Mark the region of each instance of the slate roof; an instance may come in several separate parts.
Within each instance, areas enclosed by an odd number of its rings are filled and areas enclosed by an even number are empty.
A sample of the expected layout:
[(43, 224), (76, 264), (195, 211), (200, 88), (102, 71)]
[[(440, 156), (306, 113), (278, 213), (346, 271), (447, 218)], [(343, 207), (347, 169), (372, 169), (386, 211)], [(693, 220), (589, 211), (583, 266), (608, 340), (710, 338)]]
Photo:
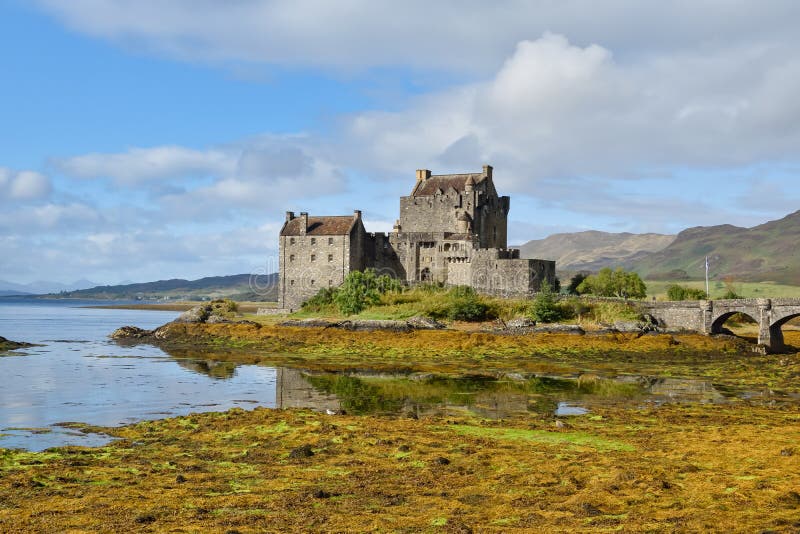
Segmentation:
[[(349, 234), (357, 219), (350, 215), (346, 216), (308, 216), (308, 226), (306, 231), (306, 235), (314, 236), (325, 235), (345, 235)], [(284, 236), (297, 236), (302, 235), (302, 217), (297, 217), (286, 223), (280, 234)]]
[(431, 177), (418, 183), (412, 193), (412, 196), (431, 196), (435, 194), (438, 189), (446, 192), (451, 187), (459, 192), (464, 191), (466, 182), (470, 177), (476, 183), (480, 182), (485, 176), (481, 173), (472, 173), (470, 174), (432, 175)]

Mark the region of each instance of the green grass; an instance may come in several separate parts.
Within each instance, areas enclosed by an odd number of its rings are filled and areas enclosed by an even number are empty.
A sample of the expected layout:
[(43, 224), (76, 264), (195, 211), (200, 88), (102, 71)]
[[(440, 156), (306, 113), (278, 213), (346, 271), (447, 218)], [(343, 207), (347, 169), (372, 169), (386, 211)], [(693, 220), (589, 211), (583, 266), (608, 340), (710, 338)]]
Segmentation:
[[(773, 298), (800, 297), (800, 286), (781, 284), (768, 282), (733, 282), (733, 288), (736, 293), (747, 298)], [(667, 281), (645, 280), (647, 288), (648, 298), (655, 297), (660, 300), (666, 300), (666, 291), (669, 286), (676, 284), (688, 287), (705, 290), (705, 281)], [(728, 289), (724, 282), (712, 280), (710, 284), (711, 299), (720, 298)]]
[(527, 441), (535, 443), (584, 447), (590, 447), (600, 451), (635, 451), (634, 447), (626, 443), (607, 439), (584, 432), (563, 432), (540, 430), (529, 430), (514, 428), (482, 427), (467, 425), (453, 425), (448, 428), (461, 435), (486, 438), (504, 441)]

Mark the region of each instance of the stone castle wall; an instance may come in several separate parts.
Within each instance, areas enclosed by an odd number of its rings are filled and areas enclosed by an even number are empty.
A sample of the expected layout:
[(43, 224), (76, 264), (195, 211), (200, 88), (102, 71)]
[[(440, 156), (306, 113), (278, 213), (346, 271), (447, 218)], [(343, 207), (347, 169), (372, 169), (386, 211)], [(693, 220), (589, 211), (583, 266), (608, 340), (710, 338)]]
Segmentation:
[(544, 282), (553, 287), (555, 280), (555, 262), (546, 260), (520, 259), (518, 250), (500, 249), (480, 249), (474, 251), (471, 260), (467, 263), (453, 263), (449, 264), (448, 285), (469, 285), (479, 292), (502, 297), (528, 297), (539, 291)]
[(309, 218), (305, 212), (297, 219), (290, 211), (280, 237), (280, 307), (294, 310), (324, 287), (338, 287), (350, 271), (372, 269), (410, 283), (428, 282), (452, 285), (468, 285), (483, 293), (506, 296), (528, 296), (539, 290), (543, 282), (553, 285), (555, 277), (555, 263), (551, 261), (519, 259), (519, 251), (506, 249), (508, 215), (511, 199), (498, 196), (492, 180), (492, 167), (485, 166), (482, 173), (432, 176), (428, 170), (417, 170), (417, 181), (412, 194), (400, 198), (400, 217), (393, 233), (367, 233), (361, 220), (361, 212), (356, 211), (352, 219), (346, 216)]

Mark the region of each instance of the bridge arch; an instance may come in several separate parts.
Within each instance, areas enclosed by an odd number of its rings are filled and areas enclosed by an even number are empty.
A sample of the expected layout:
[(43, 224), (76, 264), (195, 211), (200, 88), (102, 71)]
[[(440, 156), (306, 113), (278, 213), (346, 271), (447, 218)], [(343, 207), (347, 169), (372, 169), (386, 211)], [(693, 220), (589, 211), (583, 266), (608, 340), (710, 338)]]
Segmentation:
[(769, 330), (771, 345), (776, 348), (783, 348), (784, 346), (783, 326), (793, 319), (800, 317), (800, 311), (793, 313), (788, 313), (773, 321), (769, 326)]
[(756, 324), (760, 323), (759, 318), (755, 317), (745, 309), (735, 309), (726, 311), (718, 315), (713, 316), (712, 319), (710, 331), (711, 334), (717, 334), (722, 333), (724, 323), (733, 316), (737, 314), (741, 314), (746, 316), (753, 320)]

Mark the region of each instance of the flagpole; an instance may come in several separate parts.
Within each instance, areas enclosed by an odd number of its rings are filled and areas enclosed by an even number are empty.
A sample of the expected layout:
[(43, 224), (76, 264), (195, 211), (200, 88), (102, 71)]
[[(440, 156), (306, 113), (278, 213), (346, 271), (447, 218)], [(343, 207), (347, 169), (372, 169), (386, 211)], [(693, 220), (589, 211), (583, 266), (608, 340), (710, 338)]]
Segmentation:
[(708, 256), (706, 256), (705, 259), (705, 274), (706, 294), (707, 298), (710, 298), (709, 287), (709, 280), (708, 276), (709, 270), (709, 263)]

